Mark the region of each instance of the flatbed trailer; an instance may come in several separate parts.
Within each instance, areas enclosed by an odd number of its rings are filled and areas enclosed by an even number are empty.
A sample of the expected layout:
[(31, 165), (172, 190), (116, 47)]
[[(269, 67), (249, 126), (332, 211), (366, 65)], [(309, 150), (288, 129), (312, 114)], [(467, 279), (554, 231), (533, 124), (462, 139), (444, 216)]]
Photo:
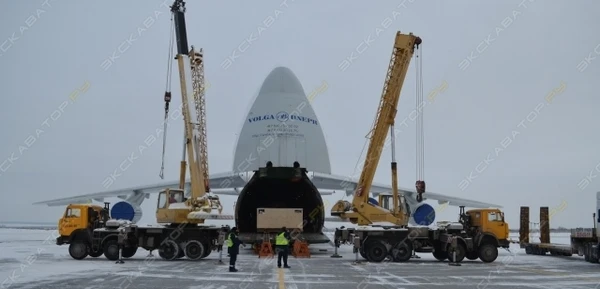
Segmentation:
[[(530, 230), (529, 227), (529, 207), (521, 207), (521, 226), (519, 231), (520, 239), (520, 247), (525, 249), (526, 254), (533, 255), (545, 255), (548, 253), (552, 256), (571, 256), (575, 254), (579, 256), (584, 256), (585, 261), (594, 263), (598, 263), (599, 257), (599, 242), (597, 232), (597, 225), (593, 228), (577, 228), (571, 229), (570, 236), (570, 244), (560, 244), (550, 242), (549, 216), (550, 216), (548, 207), (540, 207), (540, 221), (539, 225), (540, 237), (540, 242), (530, 242), (529, 237)], [(593, 213), (595, 223), (599, 221)], [(600, 200), (600, 192), (596, 194)]]
[[(447, 260), (457, 262), (461, 262), (466, 258), (470, 260), (480, 259), (486, 263), (494, 262), (498, 255), (498, 248), (508, 249), (510, 244), (508, 240), (508, 224), (504, 223), (503, 215), (493, 222), (481, 221), (489, 219), (487, 215), (491, 214), (500, 216), (501, 212), (496, 209), (473, 210), (466, 213), (461, 206), (460, 222), (438, 222), (437, 229), (423, 226), (417, 227), (406, 227), (390, 225), (380, 225), (376, 224), (354, 228), (337, 228), (334, 237), (334, 242), (337, 248), (342, 244), (354, 244), (355, 252), (371, 262), (382, 262), (388, 257), (395, 262), (405, 262), (410, 260), (414, 252), (425, 253), (432, 253), (435, 258), (440, 261)], [(506, 237), (497, 238), (487, 230), (495, 225), (504, 227)], [(451, 245), (453, 236), (457, 237), (456, 249)]]

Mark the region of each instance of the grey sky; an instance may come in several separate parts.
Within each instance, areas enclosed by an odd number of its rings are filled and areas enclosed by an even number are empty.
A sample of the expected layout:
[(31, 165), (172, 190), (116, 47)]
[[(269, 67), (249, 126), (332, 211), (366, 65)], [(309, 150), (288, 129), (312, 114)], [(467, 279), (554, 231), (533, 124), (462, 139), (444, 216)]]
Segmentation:
[[(551, 221), (552, 226), (591, 226), (595, 192), (600, 190), (600, 177), (581, 183), (600, 162), (597, 132), (600, 116), (594, 112), (600, 105), (596, 96), (600, 71), (599, 1), (461, 1), (291, 1), (258, 1), (186, 1), (189, 43), (205, 49), (206, 73), (210, 172), (215, 173), (231, 170), (236, 136), (251, 100), (265, 77), (276, 66), (288, 66), (299, 77), (307, 93), (327, 83), (328, 89), (315, 98), (313, 105), (326, 136), (334, 175), (352, 175), (376, 112), (396, 30), (413, 32), (423, 38), (424, 96), (444, 84), (445, 90), (425, 107), (425, 171), (428, 191), (502, 204), (512, 228), (518, 227), (519, 205), (531, 205), (532, 219), (537, 219), (539, 206), (559, 207), (566, 200), (566, 208)], [(64, 208), (29, 205), (36, 201), (105, 190), (102, 181), (133, 153), (136, 158), (125, 172), (114, 181), (113, 188), (160, 182), (161, 139), (140, 153), (138, 147), (162, 125), (170, 15), (163, 1), (0, 1), (0, 66), (4, 101), (0, 116), (4, 126), (0, 152), (0, 162), (15, 157), (0, 169), (0, 189), (7, 198), (0, 206), (0, 221), (57, 221)], [(410, 121), (397, 138), (400, 185), (411, 188), (415, 180), (415, 124)], [(180, 120), (174, 120), (168, 132), (166, 180), (177, 179), (183, 126)], [(415, 107), (415, 72), (413, 64), (402, 91), (397, 121), (401, 123)], [(375, 181), (389, 184), (389, 149), (384, 153)], [(153, 221), (156, 195), (144, 203), (145, 221)], [(438, 219), (456, 219), (457, 209), (451, 207), (439, 213)], [(179, 105), (178, 74), (174, 74), (173, 101)], [(347, 69), (341, 63), (354, 51), (357, 56)], [(550, 105), (544, 98), (565, 83)], [(237, 49), (235, 60), (228, 65), (225, 61)], [(223, 197), (230, 211), (234, 198)], [(329, 198), (332, 204), (341, 194)], [(72, 95), (78, 88), (87, 91)], [(111, 55), (119, 57), (107, 64)], [(464, 182), (472, 171), (472, 181)]]

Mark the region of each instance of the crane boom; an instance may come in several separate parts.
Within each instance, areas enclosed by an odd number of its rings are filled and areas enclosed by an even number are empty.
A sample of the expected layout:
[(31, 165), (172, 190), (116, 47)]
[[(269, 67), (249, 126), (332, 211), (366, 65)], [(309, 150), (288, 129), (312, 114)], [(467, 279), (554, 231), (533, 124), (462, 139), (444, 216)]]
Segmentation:
[(182, 112), (184, 120), (185, 126), (186, 150), (188, 155), (188, 165), (190, 170), (191, 186), (191, 198), (196, 199), (203, 196), (206, 192), (205, 182), (209, 182), (204, 177), (202, 162), (206, 161), (202, 159), (202, 141), (205, 137), (202, 123), (200, 122), (202, 113), (198, 110), (204, 106), (200, 104), (198, 89), (193, 89), (204, 86), (195, 83), (192, 74), (192, 70), (198, 71), (200, 64), (202, 68), (202, 56), (196, 54), (193, 49), (191, 54), (188, 47), (185, 19), (185, 3), (181, 0), (176, 0), (171, 8), (174, 15), (177, 44), (177, 59), (178, 63), (183, 107)]
[[(171, 11), (173, 15), (177, 45), (177, 60), (179, 71), (182, 100), (182, 113), (185, 127), (184, 134), (184, 148), (180, 174), (180, 184), (178, 189), (166, 189), (159, 193), (159, 207), (157, 211), (157, 223), (186, 224), (201, 224), (206, 219), (232, 219), (233, 216), (221, 215), (222, 207), (218, 196), (207, 195), (210, 191), (208, 173), (208, 162), (206, 122), (204, 71), (203, 51), (194, 49), (188, 50), (187, 36), (185, 18), (185, 2), (181, 0), (175, 0), (171, 7)], [(189, 168), (191, 188), (190, 197), (185, 201), (184, 195), (186, 162), (186, 154)], [(166, 92), (169, 96), (165, 98), (167, 112), (168, 110), (168, 98), (170, 102), (170, 92)], [(212, 209), (217, 209), (219, 214), (211, 214)], [(164, 208), (160, 206), (164, 203)]]
[[(401, 91), (415, 48), (421, 44), (421, 38), (412, 34), (404, 34), (397, 32), (389, 66), (384, 84), (382, 95), (377, 112), (375, 122), (370, 134), (370, 143), (352, 203), (345, 201), (338, 201), (332, 209), (331, 214), (361, 225), (366, 225), (381, 221), (390, 222), (399, 225), (408, 225), (408, 217), (404, 214), (394, 214), (383, 208), (372, 204), (368, 202), (369, 193), (381, 155), (389, 129), (393, 126)], [(392, 165), (392, 170), (395, 171), (395, 161)], [(397, 188), (395, 192), (397, 201)]]
[(203, 176), (205, 192), (210, 192), (209, 179), (208, 153), (207, 146), (207, 129), (206, 118), (205, 95), (205, 87), (203, 50), (196, 51), (192, 45), (191, 62), (191, 69), (194, 103), (195, 101), (195, 107), (197, 114), (195, 130), (199, 136), (198, 144), (200, 170)]

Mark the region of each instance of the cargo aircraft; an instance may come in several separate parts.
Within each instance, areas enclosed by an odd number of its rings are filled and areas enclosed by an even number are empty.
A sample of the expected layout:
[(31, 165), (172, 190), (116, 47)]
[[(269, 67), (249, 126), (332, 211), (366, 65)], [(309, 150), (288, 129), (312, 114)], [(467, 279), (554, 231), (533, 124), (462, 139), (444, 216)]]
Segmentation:
[[(246, 235), (245, 241), (249, 241), (247, 234), (256, 233), (256, 216), (257, 208), (303, 208), (306, 220), (311, 212), (318, 208), (319, 213), (310, 215), (310, 220), (304, 224), (303, 236), (311, 243), (324, 243), (330, 241), (322, 232), (325, 220), (330, 221), (334, 219), (326, 215), (321, 195), (329, 195), (336, 191), (344, 192), (348, 197), (354, 193), (357, 180), (350, 178), (331, 174), (329, 154), (322, 127), (311, 105), (312, 96), (307, 97), (299, 80), (288, 67), (275, 67), (264, 81), (245, 119), (237, 140), (232, 171), (209, 176), (211, 192), (218, 195), (233, 195), (238, 197), (235, 207), (235, 219), (241, 238)], [(111, 213), (113, 218), (127, 219), (135, 222), (140, 220), (142, 213), (139, 205), (151, 195), (167, 188), (178, 187), (179, 180), (81, 195), (39, 202), (34, 204), (45, 204), (49, 206), (62, 206), (72, 203), (103, 202), (105, 198), (117, 197), (123, 200), (113, 205)], [(410, 225), (431, 225), (435, 219), (435, 210), (431, 205), (424, 202), (418, 202), (415, 189), (400, 188), (400, 193), (404, 195), (410, 216)], [(259, 168), (266, 167), (268, 162), (271, 167), (290, 168), (299, 165), (305, 173), (301, 181), (295, 180), (282, 181), (273, 180), (265, 181), (257, 176)], [(439, 194), (432, 192), (426, 192), (423, 199), (437, 200), (441, 204), (479, 208), (494, 207), (501, 208), (501, 206)], [(391, 185), (373, 183), (370, 194), (374, 197), (381, 193), (391, 193)], [(372, 197), (370, 202), (377, 202)]]

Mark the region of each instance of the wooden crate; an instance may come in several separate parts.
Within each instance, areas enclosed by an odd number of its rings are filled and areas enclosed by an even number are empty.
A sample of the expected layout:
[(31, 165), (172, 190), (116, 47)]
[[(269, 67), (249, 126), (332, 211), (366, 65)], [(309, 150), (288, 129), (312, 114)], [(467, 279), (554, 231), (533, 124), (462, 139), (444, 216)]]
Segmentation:
[(262, 230), (269, 230), (273, 229), (277, 230), (285, 227), (290, 230), (302, 231), (303, 227), (303, 208), (257, 208), (257, 229)]

